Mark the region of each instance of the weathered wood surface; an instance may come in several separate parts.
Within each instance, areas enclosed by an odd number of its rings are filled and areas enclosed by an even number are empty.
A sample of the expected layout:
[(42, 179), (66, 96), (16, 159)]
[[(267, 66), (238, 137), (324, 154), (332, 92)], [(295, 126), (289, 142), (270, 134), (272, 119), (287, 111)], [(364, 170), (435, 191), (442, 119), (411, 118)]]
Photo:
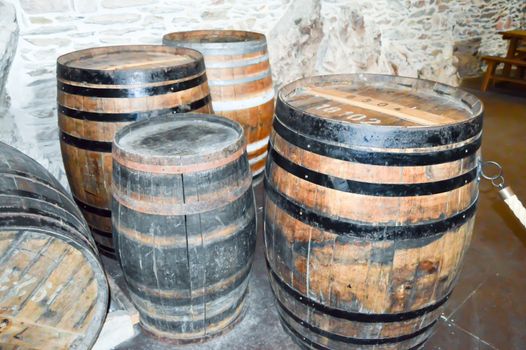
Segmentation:
[(87, 349), (93, 344), (102, 326), (106, 314), (108, 302), (108, 287), (102, 266), (98, 258), (95, 245), (86, 222), (73, 200), (55, 179), (35, 161), (7, 145), (0, 143), (0, 348), (39, 349)]
[(201, 52), (204, 56), (214, 110), (218, 114), (238, 122), (243, 126), (245, 133), (249, 163), (254, 177), (263, 171), (267, 153), (267, 147), (274, 110), (274, 93), (265, 35), (257, 33), (227, 30), (202, 30), (200, 31), (179, 32), (167, 34), (163, 37), (163, 43), (169, 46), (193, 48)]
[(197, 112), (208, 113), (212, 112), (208, 85), (202, 55), (193, 50), (171, 48), (159, 46), (116, 46), (77, 51), (59, 57), (57, 63), (58, 97), (58, 120), (61, 133), (61, 147), (66, 173), (75, 199), (81, 208), (88, 222), (100, 250), (103, 254), (114, 257), (111, 229), (111, 145), (115, 132), (124, 126), (138, 120), (184, 112)]
[(250, 171), (245, 150), (243, 131), (239, 125), (225, 118), (206, 115), (185, 116), (177, 120), (163, 118), (137, 123), (123, 129), (117, 133), (113, 149), (113, 228), (120, 261), (131, 297), (140, 314), (142, 327), (156, 336), (183, 343), (205, 340), (230, 328), (240, 320), (245, 310), (244, 302), (255, 245), (256, 221)]
[(266, 170), (265, 240), (270, 279), (284, 328), (304, 347), (318, 349), (419, 349), (432, 333), (442, 308), (456, 283), (464, 255), (470, 243), (478, 192), (482, 106), (476, 98), (462, 91), (438, 84), (412, 79), (370, 75), (341, 75), (300, 80), (283, 88), (279, 93)]

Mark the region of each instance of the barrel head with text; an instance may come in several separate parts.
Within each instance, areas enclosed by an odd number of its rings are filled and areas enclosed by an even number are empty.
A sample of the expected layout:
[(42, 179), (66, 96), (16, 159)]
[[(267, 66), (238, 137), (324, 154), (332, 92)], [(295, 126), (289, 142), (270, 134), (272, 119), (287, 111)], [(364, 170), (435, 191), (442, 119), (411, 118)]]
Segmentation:
[(270, 280), (283, 326), (302, 347), (314, 349), (420, 349), (433, 332), (442, 309), (455, 286), (472, 233), (478, 196), (478, 181), (483, 107), (479, 100), (467, 92), (441, 84), (417, 79), (367, 74), (321, 76), (299, 80), (283, 88), (279, 91), (265, 174), (265, 243)]
[(252, 179), (245, 149), (242, 126), (226, 118), (208, 115), (185, 115), (180, 119), (158, 118), (130, 125), (117, 133), (113, 149), (113, 227), (117, 252), (132, 301), (138, 309), (142, 327), (154, 336), (181, 343), (200, 342), (231, 329), (244, 315), (248, 281), (255, 247), (256, 223)]
[(115, 132), (124, 126), (136, 121), (167, 115), (173, 116), (177, 113), (196, 112), (208, 113), (212, 111), (203, 58), (201, 54), (191, 49), (181, 49), (150, 45), (130, 45), (94, 48), (73, 52), (59, 57), (57, 63), (58, 115), (62, 155), (67, 176), (74, 197), (87, 219), (101, 253), (114, 257), (111, 229), (111, 146)]
[(264, 168), (267, 152), (268, 141), (274, 109), (274, 94), (268, 54), (266, 38), (263, 34), (252, 32), (232, 30), (199, 30), (195, 31), (168, 33), (163, 38), (163, 43), (168, 46), (187, 47), (197, 50), (203, 54), (211, 93), (214, 112), (238, 122), (243, 126), (247, 143), (247, 149), (249, 161), (254, 176), (261, 174)]

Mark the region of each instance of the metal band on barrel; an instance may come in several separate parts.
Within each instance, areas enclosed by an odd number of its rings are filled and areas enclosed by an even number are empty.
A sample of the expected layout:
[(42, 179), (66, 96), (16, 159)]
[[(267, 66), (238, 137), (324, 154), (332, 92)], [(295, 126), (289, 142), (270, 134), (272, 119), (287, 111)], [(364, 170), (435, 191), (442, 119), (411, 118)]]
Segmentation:
[(71, 85), (60, 81), (57, 82), (57, 87), (59, 92), (60, 92), (82, 96), (106, 98), (130, 98), (147, 97), (166, 94), (173, 93), (190, 89), (205, 83), (207, 79), (206, 75), (203, 71), (202, 74), (196, 77), (191, 79), (165, 85), (149, 86), (145, 86), (133, 88), (101, 88), (87, 87), (75, 85)]
[(405, 321), (417, 318), (425, 315), (439, 308), (449, 299), (451, 292), (450, 292), (443, 298), (435, 303), (420, 309), (412, 311), (400, 313), (384, 314), (362, 313), (352, 312), (340, 309), (332, 308), (303, 295), (291, 287), (278, 276), (272, 269), (268, 260), (266, 260), (269, 273), (271, 277), (286, 293), (299, 302), (309, 307), (311, 307), (323, 313), (336, 318), (345, 319), (351, 321), (367, 323), (388, 323)]
[[(418, 148), (442, 146), (448, 144), (453, 144), (465, 141), (479, 134), (482, 130), (482, 113), (462, 123), (446, 125), (438, 127), (417, 127), (413, 128), (395, 127), (365, 127), (360, 124), (344, 123), (316, 116), (290, 106), (278, 98), (276, 106), (276, 117), (286, 126), (294, 132), (298, 132), (318, 140), (326, 140), (330, 142), (344, 144), (350, 147), (359, 146), (386, 148)], [(336, 134), (334, 129), (339, 130)]]
[(82, 149), (89, 151), (95, 152), (110, 153), (112, 152), (112, 142), (89, 140), (76, 137), (61, 131), (60, 134), (60, 140), (66, 144)]
[[(317, 335), (337, 341), (351, 344), (364, 345), (379, 345), (403, 342), (417, 337), (423, 334), (432, 328), (437, 322), (436, 320), (432, 322), (415, 332), (396, 337), (386, 338), (373, 338), (369, 339), (344, 336), (324, 330), (311, 324), (307, 321), (303, 320), (294, 314), (277, 298), (276, 293), (272, 290), (275, 296), (279, 308), (289, 317), (302, 326), (308, 329)], [(282, 321), (286, 321), (282, 317)]]
[[(376, 241), (399, 239), (421, 239), (427, 237), (442, 235), (446, 232), (457, 228), (463, 225), (474, 216), (476, 209), (478, 197), (472, 202), (468, 208), (446, 219), (418, 224), (414, 224), (394, 225), (366, 223), (353, 221), (347, 219), (332, 217), (309, 208), (297, 203), (276, 190), (273, 185), (269, 183), (266, 177), (264, 182), (267, 198), (279, 208), (284, 211), (290, 216), (308, 225), (339, 235), (369, 239)], [(267, 228), (270, 223), (266, 222)]]
[(204, 98), (182, 105), (167, 109), (143, 111), (144, 112), (116, 113), (108, 113), (90, 112), (73, 109), (60, 105), (58, 105), (58, 112), (64, 116), (80, 120), (83, 120), (99, 122), (129, 122), (138, 121), (150, 118), (152, 116), (188, 112), (199, 109), (207, 105), (211, 100), (210, 95), (206, 95)]
[(444, 180), (433, 182), (394, 184), (371, 183), (342, 178), (317, 172), (292, 162), (284, 157), (273, 148), (271, 143), (268, 164), (273, 163), (298, 178), (320, 186), (344, 192), (371, 196), (392, 197), (402, 197), (431, 195), (451, 191), (464, 186), (476, 180), (478, 176), (478, 166), (459, 176)]
[(74, 198), (74, 199), (77, 204), (81, 209), (93, 214), (104, 217), (106, 217), (110, 218), (111, 216), (111, 210), (95, 207), (88, 204), (82, 201), (75, 197)]
[[(295, 338), (292, 339), (298, 342), (305, 343), (311, 347), (317, 350), (332, 350), (329, 348), (314, 342), (301, 334), (285, 321), (283, 317), (280, 314), (280, 318), (282, 323), (286, 329), (286, 331), (290, 332)], [(423, 341), (412, 347), (407, 349), (408, 350), (414, 350), (421, 349), (422, 345), (426, 342), (427, 339)]]
[(365, 164), (388, 166), (419, 166), (440, 164), (450, 162), (468, 157), (474, 154), (480, 149), (481, 143), (481, 136), (477, 137), (473, 142), (457, 148), (446, 150), (423, 153), (407, 153), (366, 151), (344, 147), (326, 142), (321, 141), (318, 139), (309, 137), (288, 128), (275, 116), (273, 124), (273, 129), (277, 134), (289, 143), (302, 149), (319, 155), (341, 160)]
[(198, 74), (205, 70), (205, 64), (201, 54), (193, 50), (178, 49), (183, 54), (194, 55), (194, 61), (184, 64), (179, 64), (174, 66), (155, 69), (125, 70), (101, 70), (70, 67), (66, 64), (57, 63), (57, 77), (64, 80), (81, 83), (108, 85), (122, 85), (133, 84), (134, 82), (151, 83), (162, 82), (181, 79)]

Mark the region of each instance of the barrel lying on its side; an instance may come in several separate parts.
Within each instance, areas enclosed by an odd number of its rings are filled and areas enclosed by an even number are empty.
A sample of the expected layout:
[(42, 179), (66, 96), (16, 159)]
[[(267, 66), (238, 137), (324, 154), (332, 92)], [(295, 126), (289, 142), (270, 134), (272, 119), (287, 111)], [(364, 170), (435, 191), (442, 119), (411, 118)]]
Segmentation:
[(83, 212), (92, 230), (93, 235), (101, 252), (113, 258), (114, 254), (111, 232), (111, 147), (114, 135), (117, 130), (134, 121), (175, 113), (192, 111), (206, 113), (211, 112), (210, 99), (202, 54), (190, 49), (179, 49), (153, 45), (137, 46), (132, 45), (95, 48), (73, 52), (59, 57), (57, 63), (59, 125), (61, 132), (61, 148), (66, 172), (73, 195)]
[(482, 124), (482, 107), (480, 101), (470, 94), (444, 85), (414, 79), (365, 74), (319, 77), (300, 80), (283, 88), (279, 93), (266, 172), (265, 239), (270, 278), (284, 328), (304, 347), (318, 349), (419, 349), (432, 333), (438, 317), (456, 282), (464, 255), (470, 243), (478, 194), (478, 170)]
[(267, 147), (274, 110), (274, 93), (267, 48), (266, 38), (263, 34), (252, 32), (228, 30), (199, 30), (166, 34), (163, 38), (164, 45), (179, 47), (188, 47), (200, 51), (204, 56), (214, 112), (238, 122), (243, 126), (248, 145), (247, 150), (253, 176), (260, 174), (264, 168), (267, 152)]
[(117, 251), (132, 300), (139, 312), (143, 328), (158, 337), (184, 342), (200, 341), (220, 333), (235, 324), (243, 313), (249, 273), (255, 246), (256, 221), (250, 171), (244, 148), (243, 132), (239, 125), (225, 118), (206, 115), (185, 116), (176, 120), (158, 118), (130, 125), (116, 134), (113, 150), (113, 226)]
[(101, 328), (107, 311), (108, 291), (105, 275), (87, 224), (73, 200), (56, 180), (37, 162), (8, 145), (0, 143), (0, 282), (0, 347), (5, 346), (33, 349), (87, 349), (94, 343)]

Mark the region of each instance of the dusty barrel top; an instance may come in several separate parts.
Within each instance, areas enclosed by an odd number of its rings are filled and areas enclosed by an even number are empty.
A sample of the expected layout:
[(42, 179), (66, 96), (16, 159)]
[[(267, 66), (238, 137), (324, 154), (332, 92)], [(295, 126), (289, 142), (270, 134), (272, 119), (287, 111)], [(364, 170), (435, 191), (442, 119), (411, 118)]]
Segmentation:
[(369, 74), (353, 74), (351, 75), (332, 75), (301, 79), (282, 88), (279, 93), (276, 109), (277, 118), (290, 129), (316, 138), (349, 146), (359, 146), (397, 148), (438, 146), (462, 141), (476, 136), (481, 132), (483, 107), (480, 101), (474, 96), (462, 90), (439, 83), (411, 78)]
[(127, 160), (136, 160), (150, 164), (181, 165), (190, 165), (232, 156), (243, 152), (244, 141), (243, 132), (239, 124), (222, 117), (203, 114), (181, 114), (178, 119), (162, 117), (135, 123), (124, 128), (117, 133), (114, 142), (114, 154), (117, 160), (124, 156)]
[(163, 44), (169, 45), (175, 42), (179, 45), (194, 49), (197, 49), (205, 55), (222, 55), (245, 54), (266, 50), (267, 47), (265, 35), (260, 33), (244, 31), (230, 30), (195, 30), (197, 31), (177, 32), (166, 34), (163, 38)]
[(157, 45), (123, 45), (94, 48), (76, 51), (60, 56), (57, 60), (57, 75), (59, 79), (82, 83), (87, 82), (99, 84), (129, 84), (135, 81), (142, 84), (148, 82), (163, 82), (171, 80), (175, 80), (202, 73), (204, 69), (204, 64), (202, 54), (192, 49), (182, 48), (175, 48)]

